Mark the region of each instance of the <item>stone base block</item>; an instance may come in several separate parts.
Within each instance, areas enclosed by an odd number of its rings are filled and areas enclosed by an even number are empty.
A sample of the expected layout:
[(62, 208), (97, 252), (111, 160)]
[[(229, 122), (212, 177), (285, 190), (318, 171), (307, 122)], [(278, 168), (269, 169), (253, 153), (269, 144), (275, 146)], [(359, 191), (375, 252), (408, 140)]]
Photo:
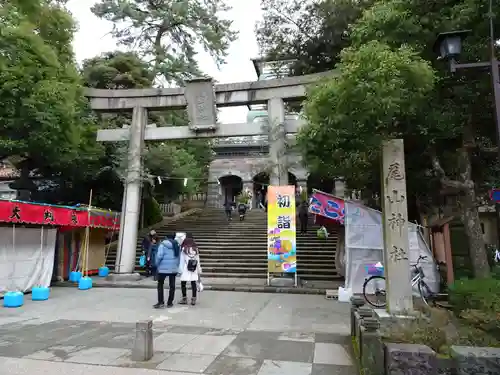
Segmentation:
[(500, 348), (467, 347), (463, 346), (451, 346), (451, 355), (453, 364), (457, 375), (489, 375), (500, 374)]
[(388, 313), (385, 309), (374, 309), (375, 317), (380, 322), (380, 326), (382, 330), (387, 327), (397, 324), (403, 325), (406, 323), (410, 323), (416, 319), (421, 316), (416, 312), (414, 312), (414, 315), (392, 315)]
[(142, 276), (138, 273), (122, 273), (124, 274), (119, 273), (115, 274), (116, 273), (112, 273), (105, 278), (106, 281), (117, 282), (125, 282), (138, 281), (142, 279)]
[(292, 278), (278, 277), (274, 277), (270, 279), (270, 286), (277, 287), (293, 287), (295, 283), (294, 279)]
[(385, 365), (386, 375), (436, 375), (436, 355), (434, 351), (425, 345), (409, 344), (399, 344), (387, 343), (385, 350)]

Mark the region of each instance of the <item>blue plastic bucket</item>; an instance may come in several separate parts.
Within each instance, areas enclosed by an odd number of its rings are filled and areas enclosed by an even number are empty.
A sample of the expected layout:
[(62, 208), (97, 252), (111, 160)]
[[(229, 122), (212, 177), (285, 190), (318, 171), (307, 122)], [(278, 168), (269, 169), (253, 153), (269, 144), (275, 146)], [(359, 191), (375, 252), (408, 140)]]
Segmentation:
[(107, 277), (109, 274), (109, 268), (105, 266), (98, 268), (98, 276), (101, 277)]
[(71, 271), (69, 275), (69, 281), (71, 282), (78, 283), (82, 276), (82, 273), (78, 271)]
[(4, 296), (3, 305), (4, 307), (11, 308), (15, 308), (23, 306), (24, 302), (24, 293), (20, 292), (6, 292)]
[(78, 289), (81, 290), (87, 290), (92, 288), (92, 279), (89, 277), (82, 277), (79, 281)]

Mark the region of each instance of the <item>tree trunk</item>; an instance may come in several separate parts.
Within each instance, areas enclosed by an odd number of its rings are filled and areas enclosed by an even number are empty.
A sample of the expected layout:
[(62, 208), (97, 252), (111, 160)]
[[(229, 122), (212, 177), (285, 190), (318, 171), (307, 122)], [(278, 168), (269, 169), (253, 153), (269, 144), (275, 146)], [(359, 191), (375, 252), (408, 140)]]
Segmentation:
[(465, 189), (461, 198), (461, 202), (462, 220), (469, 244), (469, 250), (473, 271), (476, 278), (486, 278), (490, 276), (490, 269), (481, 227), (476, 199), (475, 189), (473, 187), (469, 189)]
[(469, 244), (469, 252), (473, 270), (474, 276), (478, 278), (486, 278), (490, 276), (490, 269), (480, 222), (474, 181), (472, 179), (472, 167), (469, 152), (466, 143), (468, 137), (464, 137), (464, 147), (458, 150), (459, 172), (458, 180), (453, 180), (449, 179), (440, 164), (439, 160), (435, 154), (433, 157), (433, 167), (440, 177), (441, 182), (444, 187), (449, 187), (457, 190), (460, 194), (460, 201), (461, 217), (468, 240)]
[(473, 271), (476, 278), (486, 278), (490, 276), (490, 269), (480, 222), (474, 181), (472, 179), (472, 168), (469, 151), (466, 146), (459, 150), (459, 163), (460, 171), (459, 178), (462, 186), (461, 193), (460, 205), (462, 213), (461, 216), (464, 227), (469, 243), (469, 250)]

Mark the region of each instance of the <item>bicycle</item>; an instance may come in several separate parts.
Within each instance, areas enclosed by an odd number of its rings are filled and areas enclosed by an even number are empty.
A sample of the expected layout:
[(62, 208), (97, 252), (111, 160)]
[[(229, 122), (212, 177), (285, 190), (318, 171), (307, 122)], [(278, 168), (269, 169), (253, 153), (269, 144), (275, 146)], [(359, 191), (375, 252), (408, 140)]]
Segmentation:
[[(382, 308), (386, 306), (386, 300), (385, 277), (380, 275), (373, 275), (365, 280), (363, 287), (363, 296), (367, 302), (367, 303), (376, 308)], [(421, 298), (426, 306), (430, 306), (429, 302), (434, 300), (435, 295), (424, 281), (425, 275), (423, 269), (419, 265), (420, 261), (427, 259), (427, 256), (419, 256), (416, 264), (412, 265), (413, 269), (412, 273), (413, 275), (411, 281), (412, 289), (417, 286)], [(377, 299), (382, 296), (382, 302), (379, 303), (373, 302), (367, 297), (373, 294)], [(383, 283), (384, 287), (379, 288), (379, 283)], [(375, 293), (369, 293), (372, 289)]]

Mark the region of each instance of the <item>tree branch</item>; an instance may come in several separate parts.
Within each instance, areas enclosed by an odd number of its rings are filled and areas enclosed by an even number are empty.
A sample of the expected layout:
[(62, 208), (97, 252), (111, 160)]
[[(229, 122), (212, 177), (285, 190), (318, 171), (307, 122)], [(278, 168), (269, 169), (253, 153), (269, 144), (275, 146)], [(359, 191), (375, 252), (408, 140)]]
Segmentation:
[(445, 187), (456, 189), (461, 191), (466, 189), (467, 187), (465, 184), (459, 181), (453, 180), (447, 177), (445, 172), (441, 165), (437, 155), (433, 154), (431, 157), (433, 169), (437, 174), (440, 180), (441, 184)]

